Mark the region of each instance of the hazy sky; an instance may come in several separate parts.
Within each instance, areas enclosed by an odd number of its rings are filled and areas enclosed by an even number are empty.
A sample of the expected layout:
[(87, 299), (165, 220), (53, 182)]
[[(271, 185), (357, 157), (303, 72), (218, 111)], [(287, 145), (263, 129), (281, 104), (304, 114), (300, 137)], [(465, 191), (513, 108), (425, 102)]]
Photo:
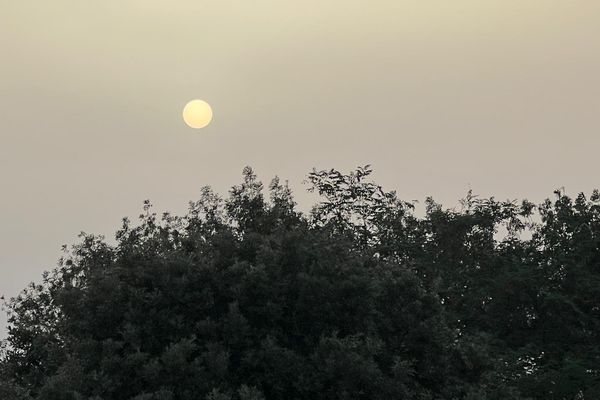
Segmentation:
[[(143, 199), (150, 198), (158, 209), (182, 213), (204, 184), (222, 193), (240, 180), (242, 166), (251, 165), (265, 181), (276, 174), (290, 181), (304, 207), (309, 204), (301, 182), (311, 167), (349, 169), (369, 162), (375, 167), (375, 179), (408, 201), (432, 195), (447, 206), (454, 206), (470, 187), (480, 195), (541, 200), (563, 185), (570, 195), (600, 186), (597, 158), (600, 141), (600, 1), (590, 0), (400, 0), (204, 1), (194, 0), (66, 1), (0, 0), (0, 292), (10, 297), (55, 264), (61, 245), (74, 243), (80, 230), (112, 236), (122, 216), (138, 216)], [(214, 120), (208, 128), (198, 131), (185, 127), (181, 117), (182, 106), (193, 97), (207, 100), (213, 106)], [(0, 337), (4, 335), (5, 317), (0, 315)]]

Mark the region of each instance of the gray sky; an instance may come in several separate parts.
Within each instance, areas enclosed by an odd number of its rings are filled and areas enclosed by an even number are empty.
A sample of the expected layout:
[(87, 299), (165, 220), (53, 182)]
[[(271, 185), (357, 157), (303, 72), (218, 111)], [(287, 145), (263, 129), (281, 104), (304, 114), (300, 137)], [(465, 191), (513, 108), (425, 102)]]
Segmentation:
[[(407, 200), (433, 197), (450, 207), (471, 188), (480, 195), (541, 201), (562, 185), (571, 194), (599, 187), (597, 155), (600, 144), (600, 2), (587, 0), (404, 0), (202, 1), (194, 0), (66, 1), (0, 0), (0, 292), (10, 297), (55, 264), (62, 244), (73, 244), (79, 231), (112, 235), (123, 216), (138, 216), (143, 199), (150, 198), (158, 211), (184, 212), (188, 201), (197, 198), (201, 186), (210, 185), (223, 194), (240, 180), (242, 166), (251, 165), (264, 181), (276, 174), (289, 180), (304, 208), (310, 202), (301, 182), (312, 167), (347, 169), (370, 162), (375, 167), (375, 179)], [(214, 121), (208, 128), (198, 131), (185, 127), (180, 113), (187, 100), (200, 97), (213, 105)], [(0, 338), (4, 335), (5, 317), (0, 315)]]

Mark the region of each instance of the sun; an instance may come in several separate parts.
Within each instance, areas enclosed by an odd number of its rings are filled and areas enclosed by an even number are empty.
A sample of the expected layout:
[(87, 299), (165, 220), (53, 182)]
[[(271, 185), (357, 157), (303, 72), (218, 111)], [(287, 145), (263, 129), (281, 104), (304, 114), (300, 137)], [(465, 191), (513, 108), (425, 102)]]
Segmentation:
[(197, 99), (188, 102), (185, 106), (183, 110), (183, 118), (186, 124), (191, 128), (198, 129), (206, 127), (212, 120), (213, 114), (211, 106), (206, 102), (202, 100)]

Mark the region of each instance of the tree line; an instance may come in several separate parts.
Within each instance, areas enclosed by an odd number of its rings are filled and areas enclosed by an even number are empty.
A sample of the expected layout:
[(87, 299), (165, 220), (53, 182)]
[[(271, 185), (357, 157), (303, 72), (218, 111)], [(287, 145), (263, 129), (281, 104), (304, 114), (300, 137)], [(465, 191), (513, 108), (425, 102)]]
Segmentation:
[(4, 304), (9, 316), (9, 336), (0, 346), (0, 399), (9, 400), (259, 400), (382, 399), (449, 400), (600, 399), (600, 192), (570, 198), (560, 190), (542, 204), (479, 198), (469, 193), (457, 209), (446, 209), (428, 197), (424, 216), (417, 216), (413, 205), (369, 180), (369, 165), (346, 174), (335, 170), (312, 171), (306, 181), (320, 199), (310, 213), (299, 212), (289, 187), (276, 178), (265, 189), (250, 167), (243, 170), (243, 182), (233, 187), (225, 199), (205, 187), (184, 216), (156, 215), (147, 201), (136, 225), (125, 219), (112, 244), (97, 235), (83, 234), (79, 243), (67, 249), (57, 267)]

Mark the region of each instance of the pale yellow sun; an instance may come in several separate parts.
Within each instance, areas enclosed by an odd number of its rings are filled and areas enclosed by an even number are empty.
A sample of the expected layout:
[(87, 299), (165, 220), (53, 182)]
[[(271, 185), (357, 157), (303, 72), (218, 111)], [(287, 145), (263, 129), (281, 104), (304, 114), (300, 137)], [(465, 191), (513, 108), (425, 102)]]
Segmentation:
[(192, 128), (197, 129), (203, 128), (207, 126), (211, 121), (213, 116), (212, 109), (208, 103), (202, 100), (193, 100), (187, 103), (183, 110), (183, 118), (186, 124)]

